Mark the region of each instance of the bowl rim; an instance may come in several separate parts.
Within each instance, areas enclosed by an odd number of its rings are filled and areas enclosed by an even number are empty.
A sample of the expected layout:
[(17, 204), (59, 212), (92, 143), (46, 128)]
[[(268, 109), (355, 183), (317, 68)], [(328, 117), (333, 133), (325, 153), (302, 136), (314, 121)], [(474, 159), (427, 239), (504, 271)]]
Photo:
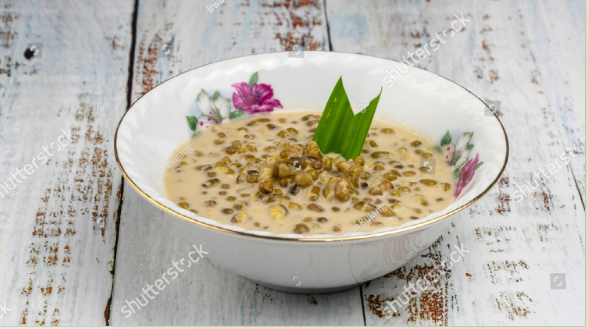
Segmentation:
[[(468, 207), (481, 198), (499, 181), (507, 165), (509, 154), (509, 142), (507, 134), (502, 123), (494, 112), (490, 110), (489, 106), (475, 94), (458, 83), (436, 73), (414, 66), (413, 67), (449, 81), (473, 96), (486, 106), (485, 107), (491, 111), (502, 129), (505, 138), (506, 148), (505, 159), (502, 167), (497, 176), (486, 189), (467, 203), (460, 207), (452, 211), (425, 222), (396, 229), (384, 232), (348, 237), (323, 238), (293, 238), (274, 236), (264, 236), (246, 232), (239, 232), (204, 223), (181, 214), (163, 205), (156, 201), (140, 189), (127, 174), (120, 161), (117, 148), (117, 140), (119, 129), (125, 117), (139, 100), (146, 95), (169, 80), (176, 78), (183, 74), (211, 65), (233, 60), (239, 58), (256, 56), (260, 55), (288, 53), (288, 51), (282, 51), (278, 52), (265, 52), (234, 57), (202, 65), (183, 72), (165, 80), (142, 95), (131, 104), (120, 119), (116, 129), (113, 143), (116, 162), (124, 177), (139, 194), (158, 207), (180, 218), (201, 226), (226, 233), (252, 238), (294, 242), (294, 241), (305, 242), (338, 242), (343, 243), (347, 241), (383, 237), (420, 229), (440, 221)], [(401, 63), (401, 62), (391, 59), (380, 57), (356, 53), (333, 51), (309, 51), (305, 50), (305, 52), (316, 53), (330, 53), (361, 56)]]

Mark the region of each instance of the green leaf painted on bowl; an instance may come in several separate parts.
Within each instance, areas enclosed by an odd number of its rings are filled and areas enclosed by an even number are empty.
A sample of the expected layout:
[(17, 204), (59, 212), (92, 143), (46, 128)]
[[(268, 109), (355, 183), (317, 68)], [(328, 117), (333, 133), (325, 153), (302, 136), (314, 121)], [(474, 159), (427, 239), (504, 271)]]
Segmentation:
[(215, 91), (215, 92), (211, 98), (213, 99), (211, 100), (217, 100), (221, 94), (220, 93), (219, 91)]
[(251, 89), (253, 85), (258, 82), (258, 72), (256, 72), (252, 74), (250, 78), (248, 83)]
[(188, 122), (189, 127), (193, 132), (194, 130), (195, 132), (198, 121), (198, 120), (195, 116), (186, 116), (186, 118)]
[(461, 173), (461, 168), (456, 168), (453, 173), (454, 179), (456, 180), (460, 177)]
[(450, 134), (449, 129), (444, 136), (442, 138), (440, 145), (443, 146), (451, 143), (452, 139), (451, 135)]
[(245, 117), (248, 115), (242, 110), (241, 109), (234, 111), (230, 112), (229, 116), (230, 120), (236, 120), (243, 117)]

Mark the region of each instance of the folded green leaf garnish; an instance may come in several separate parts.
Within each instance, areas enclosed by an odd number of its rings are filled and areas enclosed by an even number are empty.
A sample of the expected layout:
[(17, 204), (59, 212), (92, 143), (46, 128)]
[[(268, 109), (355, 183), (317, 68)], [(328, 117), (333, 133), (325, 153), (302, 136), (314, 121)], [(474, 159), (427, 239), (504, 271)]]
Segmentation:
[(316, 129), (313, 139), (318, 145), (323, 154), (332, 153), (340, 153), (343, 144), (345, 139), (346, 133), (354, 117), (347, 95), (343, 86), (342, 78), (340, 77), (330, 96)]
[(360, 155), (368, 133), (382, 92), (382, 87), (378, 96), (372, 100), (368, 106), (355, 116), (343, 85), (342, 77), (341, 76), (333, 90), (324, 110), (312, 140), (318, 144), (322, 154), (335, 153), (342, 155), (347, 161)]

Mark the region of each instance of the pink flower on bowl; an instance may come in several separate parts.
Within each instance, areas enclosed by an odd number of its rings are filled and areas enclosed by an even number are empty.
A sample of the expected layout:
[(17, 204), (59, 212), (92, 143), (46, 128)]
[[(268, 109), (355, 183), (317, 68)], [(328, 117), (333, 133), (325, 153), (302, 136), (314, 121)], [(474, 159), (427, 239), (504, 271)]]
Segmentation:
[(475, 158), (468, 160), (464, 166), (462, 167), (460, 176), (456, 184), (456, 188), (455, 197), (459, 196), (464, 187), (466, 187), (473, 177), (479, 161), (479, 156), (477, 152)]
[(251, 85), (245, 82), (233, 84), (232, 87), (236, 88), (237, 92), (233, 93), (232, 99), (234, 107), (237, 109), (241, 109), (249, 115), (260, 113), (272, 112), (275, 107), (283, 108), (279, 100), (273, 98), (274, 94), (270, 85), (254, 83)]

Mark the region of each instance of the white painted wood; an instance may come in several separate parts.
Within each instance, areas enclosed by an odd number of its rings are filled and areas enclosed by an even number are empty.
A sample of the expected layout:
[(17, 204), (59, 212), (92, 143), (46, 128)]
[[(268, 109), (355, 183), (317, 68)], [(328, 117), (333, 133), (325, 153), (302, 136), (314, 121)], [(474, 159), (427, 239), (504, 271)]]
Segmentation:
[[(105, 325), (105, 314), (111, 294), (117, 213), (121, 179), (112, 151), (112, 140), (117, 121), (125, 111), (132, 10), (132, 1), (45, 1), (41, 2), (19, 1), (3, 1), (0, 11), (0, 183), (4, 182), (17, 167), (23, 167), (53, 142), (54, 148), (48, 162), (37, 169), (0, 200), (0, 303), (12, 310), (0, 317), (0, 325)], [(72, 132), (73, 143), (58, 151), (58, 139), (63, 130)], [(42, 42), (42, 48), (37, 44), (38, 56), (27, 60), (23, 54), (31, 42)]]
[[(551, 108), (551, 104), (568, 95), (574, 113), (580, 113), (584, 92), (579, 92), (578, 83), (583, 80), (583, 70), (569, 70), (543, 77), (539, 70), (538, 55), (530, 45), (536, 41), (530, 37), (527, 17), (518, 13), (520, 4), (503, 1), (458, 2), (453, 1), (417, 2), (410, 6), (382, 1), (365, 1), (361, 7), (352, 2), (328, 1), (327, 8), (333, 50), (370, 54), (399, 60), (408, 50), (413, 51), (450, 26), (454, 14), (466, 13), (471, 22), (430, 57), (418, 65), (457, 82), (484, 99), (501, 100), (502, 121), (510, 138), (511, 155), (501, 183), (471, 208), (456, 215), (455, 225), (435, 245), (394, 274), (373, 281), (363, 289), (367, 325), (559, 325), (584, 323), (585, 270), (584, 265), (585, 226), (583, 205), (569, 168), (559, 170), (553, 177), (544, 180), (536, 192), (519, 203), (507, 196), (516, 190), (515, 184), (523, 184), (531, 179), (532, 172), (540, 166), (545, 167), (564, 151), (562, 144), (573, 132), (577, 134), (582, 122), (569, 126), (563, 120), (573, 120), (571, 113)], [(427, 273), (433, 264), (449, 259), (455, 244), (460, 242), (470, 251), (461, 262), (456, 263), (441, 283), (423, 293), (412, 295), (407, 305), (394, 318), (381, 315), (386, 299), (391, 300), (403, 292), (403, 287)], [(539, 8), (536, 20), (543, 20), (544, 24), (561, 28), (574, 25), (563, 21), (584, 22), (580, 5), (568, 2), (549, 2), (552, 7), (561, 5), (555, 14), (549, 13), (545, 3), (533, 2)], [(566, 290), (550, 290), (550, 273), (566, 273)], [(584, 180), (584, 158), (570, 165), (576, 169), (577, 180)], [(564, 76), (575, 82), (575, 87), (564, 94), (550, 87), (568, 85)], [(558, 81), (544, 85), (545, 78)], [(575, 31), (568, 27), (567, 34), (574, 35)]]
[[(200, 261), (189, 268), (179, 267), (185, 270), (151, 301), (146, 306), (131, 313), (121, 309), (136, 297), (144, 304), (143, 298), (139, 296), (148, 284), (152, 284), (173, 266), (173, 261), (180, 262), (192, 249), (191, 243), (198, 247), (202, 243), (197, 237), (192, 241), (187, 241), (181, 238), (179, 232), (164, 219), (162, 211), (158, 210), (141, 198), (125, 192), (123, 202), (125, 209), (122, 213), (117, 261), (116, 275), (111, 324), (116, 325), (331, 325), (363, 324), (361, 302), (359, 288), (337, 294), (308, 296), (288, 294), (267, 289), (222, 268), (218, 268), (207, 261)], [(206, 244), (201, 248), (207, 252)]]
[[(116, 325), (364, 325), (359, 288), (338, 294), (311, 296), (286, 294), (265, 288), (207, 262), (200, 262), (188, 272), (183, 273), (145, 307), (134, 314), (124, 313), (120, 310), (129, 301), (139, 296), (143, 287), (151, 283), (172, 265), (171, 261), (178, 261), (191, 250), (190, 243), (179, 239), (173, 228), (164, 225), (161, 213), (129, 187), (124, 190), (111, 324)], [(283, 50), (297, 44), (307, 45), (307, 49), (327, 49), (327, 35), (322, 3), (314, 1), (301, 4), (294, 2), (244, 2), (226, 1), (211, 14), (206, 8), (213, 2), (201, 1), (176, 1), (170, 2), (142, 1), (139, 10), (135, 73), (133, 81), (133, 94), (135, 98), (170, 77), (194, 67), (210, 62), (252, 53)], [(158, 59), (156, 49), (158, 42), (174, 38), (174, 58)]]
[[(191, 241), (179, 240), (173, 228), (161, 224), (161, 212), (137, 195), (128, 184), (120, 196), (121, 178), (112, 154), (112, 139), (119, 117), (125, 112), (133, 2), (3, 2), (0, 12), (0, 184), (18, 167), (22, 167), (52, 142), (56, 143), (62, 128), (73, 130), (75, 139), (0, 201), (0, 305), (5, 301), (12, 311), (0, 318), (0, 325), (102, 325), (108, 317), (113, 325), (215, 325), (363, 325), (395, 325), (553, 325), (582, 324), (585, 313), (585, 227), (583, 202), (585, 171), (584, 151), (520, 203), (507, 196), (531, 179), (533, 171), (548, 164), (584, 135), (584, 43), (582, 30), (585, 25), (583, 1), (346, 1), (306, 2), (226, 1), (212, 13), (206, 9), (212, 1), (140, 1), (134, 63), (133, 100), (166, 79), (196, 66), (231, 57), (269, 51), (290, 50), (295, 44), (307, 49), (332, 49), (398, 59), (450, 26), (454, 14), (469, 13), (467, 27), (418, 65), (457, 82), (484, 99), (501, 100), (502, 120), (510, 137), (511, 157), (502, 181), (476, 204), (456, 216), (455, 225), (422, 255), (393, 273), (359, 288), (333, 295), (301, 296), (281, 293), (266, 289), (204, 261), (180, 276), (142, 310), (126, 319), (120, 308), (137, 295), (190, 250)], [(379, 317), (387, 299), (396, 298), (407, 285), (450, 256), (458, 243), (471, 252), (452, 267), (440, 284), (412, 298), (394, 318)], [(121, 196), (122, 206), (114, 288), (111, 292), (117, 212)], [(42, 57), (26, 60), (23, 55), (28, 43), (43, 41)], [(566, 273), (566, 290), (550, 290), (550, 273)], [(174, 38), (174, 57), (158, 59), (157, 46)]]
[(562, 140), (557, 142), (563, 150), (571, 149), (570, 156), (576, 155), (570, 165), (575, 180), (584, 203), (585, 199), (585, 166), (584, 147), (581, 141), (585, 135), (586, 104), (585, 99), (585, 77), (583, 73), (585, 69), (585, 18), (583, 14), (585, 7), (585, 2), (576, 0), (565, 3), (551, 2), (538, 3), (534, 2), (522, 2), (519, 7), (515, 4), (508, 5), (513, 8), (518, 8), (526, 18), (525, 33), (530, 41), (528, 45), (532, 51), (538, 66), (538, 74), (541, 78), (541, 82), (552, 113), (548, 120), (554, 120), (562, 136)]
[[(300, 3), (291, 1), (226, 1), (211, 13), (207, 8), (214, 2), (209, 0), (187, 1), (140, 1), (133, 90), (133, 100), (165, 80), (189, 69), (224, 59), (256, 53), (291, 50), (296, 44), (307, 50), (327, 49), (327, 32), (323, 10), (323, 4), (317, 0)], [(163, 42), (168, 42), (174, 40), (173, 58), (158, 58), (157, 47)]]

